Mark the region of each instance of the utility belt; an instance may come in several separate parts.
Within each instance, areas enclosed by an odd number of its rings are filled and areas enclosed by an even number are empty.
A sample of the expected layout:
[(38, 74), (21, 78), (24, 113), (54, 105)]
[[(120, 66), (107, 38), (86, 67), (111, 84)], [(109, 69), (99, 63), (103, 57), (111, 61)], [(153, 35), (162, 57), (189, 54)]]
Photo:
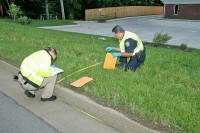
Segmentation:
[(133, 58), (137, 59), (138, 62), (143, 63), (145, 61), (146, 55), (146, 48), (144, 45), (144, 49), (139, 51), (140, 52), (135, 53), (135, 55), (130, 58), (135, 59)]
[[(26, 77), (22, 75), (21, 71), (18, 73), (20, 77), (21, 76), (23, 79), (22, 81), (21, 79), (21, 84), (26, 85), (26, 84), (30, 84), (32, 86), (36, 89), (38, 89), (40, 86), (31, 81)], [(20, 82), (20, 81), (19, 80), (19, 82)]]

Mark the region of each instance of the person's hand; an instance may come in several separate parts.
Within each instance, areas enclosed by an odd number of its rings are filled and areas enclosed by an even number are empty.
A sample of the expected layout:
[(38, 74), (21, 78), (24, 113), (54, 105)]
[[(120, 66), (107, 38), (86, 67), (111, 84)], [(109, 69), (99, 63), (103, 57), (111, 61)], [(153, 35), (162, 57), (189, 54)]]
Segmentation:
[(107, 47), (106, 50), (108, 52), (115, 50), (115, 47)]
[(115, 52), (112, 54), (114, 58), (122, 55), (121, 54), (120, 52), (119, 52)]
[(52, 67), (53, 68), (55, 69), (56, 66), (53, 64)]

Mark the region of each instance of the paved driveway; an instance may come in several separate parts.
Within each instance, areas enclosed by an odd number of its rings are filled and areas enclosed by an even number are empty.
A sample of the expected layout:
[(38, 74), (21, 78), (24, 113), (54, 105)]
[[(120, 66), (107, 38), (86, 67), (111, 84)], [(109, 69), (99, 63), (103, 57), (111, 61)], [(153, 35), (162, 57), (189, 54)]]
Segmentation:
[(92, 21), (77, 21), (77, 25), (71, 26), (63, 26), (43, 27), (44, 28), (45, 28), (64, 31), (82, 33), (89, 34), (93, 34), (103, 36), (109, 36), (113, 37), (112, 30), (112, 28), (116, 25), (120, 25), (125, 28), (124, 29), (135, 33), (144, 41), (151, 42), (155, 34), (155, 33), (160, 32), (167, 33), (167, 34), (172, 36), (172, 39), (167, 43), (169, 44), (176, 45), (180, 45), (183, 43), (187, 44), (188, 47), (199, 48), (200, 50), (200, 21), (184, 20), (165, 19), (163, 16), (157, 15), (153, 15), (151, 16), (145, 16), (131, 17), (127, 18), (110, 20), (105, 23), (99, 23)]

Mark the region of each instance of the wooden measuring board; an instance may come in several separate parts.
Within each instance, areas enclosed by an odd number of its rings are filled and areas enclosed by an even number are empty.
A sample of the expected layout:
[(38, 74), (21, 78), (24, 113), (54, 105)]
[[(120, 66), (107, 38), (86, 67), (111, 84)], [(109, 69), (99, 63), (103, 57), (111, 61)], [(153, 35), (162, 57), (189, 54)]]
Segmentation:
[(117, 61), (117, 58), (115, 58), (111, 55), (113, 54), (108, 52), (106, 55), (103, 68), (106, 69), (114, 69)]

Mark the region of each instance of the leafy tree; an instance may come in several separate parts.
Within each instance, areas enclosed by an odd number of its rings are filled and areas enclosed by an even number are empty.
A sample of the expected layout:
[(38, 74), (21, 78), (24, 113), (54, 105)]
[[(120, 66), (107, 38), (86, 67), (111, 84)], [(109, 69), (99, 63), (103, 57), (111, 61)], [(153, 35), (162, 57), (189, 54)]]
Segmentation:
[(154, 0), (154, 6), (163, 6), (163, 2), (160, 0)]
[(23, 11), (23, 15), (24, 15), (30, 18), (38, 19), (40, 14), (46, 13), (45, 12), (45, 7), (44, 0), (15, 0), (15, 4), (18, 5), (20, 5), (20, 9)]
[(70, 19), (73, 19), (82, 18), (82, 15), (81, 16), (80, 18), (80, 14), (82, 14), (82, 9), (82, 5), (80, 4), (81, 2), (81, 0), (67, 0), (69, 1), (65, 1), (65, 5), (66, 9), (65, 7), (67, 13), (67, 17)]
[[(85, 9), (103, 8), (108, 7), (128, 6), (159, 6), (164, 4), (159, 0), (0, 0), (0, 2), (3, 1), (5, 6), (6, 5), (12, 1), (17, 5), (19, 5), (25, 16), (32, 18), (38, 18), (40, 14), (46, 14), (45, 1), (48, 1), (48, 10), (50, 14), (54, 14), (58, 16), (58, 18), (63, 18), (64, 15), (67, 19), (84, 19), (85, 13)], [(63, 3), (63, 8), (61, 5), (62, 1)], [(4, 5), (3, 7), (5, 9)]]
[(0, 7), (1, 9), (0, 10), (2, 17), (3, 15), (4, 10), (2, 9), (5, 9), (7, 13), (8, 9), (6, 8), (9, 8), (9, 1), (7, 0), (0, 0)]
[(8, 14), (14, 19), (14, 23), (18, 14), (19, 16), (22, 12), (20, 10), (20, 6), (18, 6), (13, 3), (12, 2), (9, 6)]

